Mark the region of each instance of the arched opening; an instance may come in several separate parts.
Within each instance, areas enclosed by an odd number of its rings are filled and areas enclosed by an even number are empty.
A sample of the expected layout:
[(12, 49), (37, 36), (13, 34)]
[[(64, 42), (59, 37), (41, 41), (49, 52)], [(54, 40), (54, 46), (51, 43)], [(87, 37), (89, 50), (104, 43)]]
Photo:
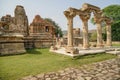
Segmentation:
[(49, 32), (49, 27), (47, 25), (45, 28), (45, 32)]

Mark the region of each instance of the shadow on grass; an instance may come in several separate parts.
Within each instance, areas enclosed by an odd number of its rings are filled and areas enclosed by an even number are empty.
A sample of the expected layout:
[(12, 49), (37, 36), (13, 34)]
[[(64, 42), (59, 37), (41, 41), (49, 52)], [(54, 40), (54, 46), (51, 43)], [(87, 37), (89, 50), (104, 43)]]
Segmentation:
[(30, 49), (26, 51), (28, 52), (26, 53), (31, 54), (36, 54), (38, 55), (43, 54), (41, 52), (36, 49)]

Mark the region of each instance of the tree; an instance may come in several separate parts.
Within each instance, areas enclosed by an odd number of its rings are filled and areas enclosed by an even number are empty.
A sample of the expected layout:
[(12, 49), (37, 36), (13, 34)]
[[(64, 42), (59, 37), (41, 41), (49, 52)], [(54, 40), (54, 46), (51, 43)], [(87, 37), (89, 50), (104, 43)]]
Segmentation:
[[(103, 12), (103, 16), (106, 16), (110, 18), (115, 22), (119, 20), (120, 20), (120, 5), (111, 5), (106, 7), (102, 10)], [(91, 23), (95, 24), (94, 19), (93, 17), (91, 20)]]
[[(120, 5), (112, 5), (105, 7), (103, 10), (103, 16), (105, 16), (109, 17), (113, 20), (113, 24), (111, 25), (112, 29), (111, 32), (112, 30), (112, 40), (115, 41), (120, 41), (120, 20), (119, 22), (120, 18)], [(103, 39), (106, 40), (106, 30), (105, 25), (106, 27), (105, 22), (104, 23), (103, 21), (102, 26), (105, 32), (103, 34)], [(95, 24), (94, 21), (93, 17), (91, 20), (91, 23)]]
[(116, 22), (112, 24), (112, 40), (115, 41), (120, 41), (120, 20), (118, 21), (116, 21)]
[(120, 5), (111, 5), (109, 6), (104, 8), (103, 11), (103, 15), (109, 17), (115, 22), (119, 20), (120, 20)]
[(56, 27), (55, 32), (56, 37), (59, 37), (57, 36), (62, 37), (63, 36), (62, 31), (60, 27), (56, 22), (49, 18), (47, 18), (43, 19), (49, 22)]
[(90, 22), (94, 25), (95, 25), (94, 18), (91, 18)]
[[(111, 29), (112, 35), (112, 40), (115, 41), (120, 41), (120, 5), (111, 5), (109, 6), (104, 8), (103, 11), (103, 15), (109, 17), (113, 20), (113, 24), (111, 26), (112, 31)], [(103, 36), (104, 40), (106, 37), (106, 32)]]
[(90, 41), (97, 41), (97, 32), (93, 32), (90, 36)]

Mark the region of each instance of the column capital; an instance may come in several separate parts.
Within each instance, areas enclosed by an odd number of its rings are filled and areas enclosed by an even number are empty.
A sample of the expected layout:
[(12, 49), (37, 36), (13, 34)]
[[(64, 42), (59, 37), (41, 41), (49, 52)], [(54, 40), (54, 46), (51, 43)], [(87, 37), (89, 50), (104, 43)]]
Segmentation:
[(64, 14), (68, 20), (71, 19), (73, 19), (76, 15), (77, 14), (71, 11), (64, 11)]
[(113, 22), (113, 20), (108, 17), (104, 16), (103, 15), (102, 20), (106, 22), (107, 25), (111, 25)]
[(102, 11), (98, 12), (94, 12), (94, 22), (97, 23), (101, 23), (102, 19), (101, 15), (102, 17)]
[(79, 15), (82, 21), (84, 22), (89, 20), (90, 18), (90, 13), (86, 14)]
[(114, 22), (110, 19), (106, 20), (105, 21), (107, 25), (110, 25)]

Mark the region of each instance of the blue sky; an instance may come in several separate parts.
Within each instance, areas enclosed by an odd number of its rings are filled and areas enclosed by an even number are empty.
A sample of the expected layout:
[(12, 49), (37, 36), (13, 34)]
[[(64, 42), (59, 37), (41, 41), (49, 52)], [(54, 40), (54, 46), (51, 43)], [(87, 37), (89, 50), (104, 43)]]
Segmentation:
[[(35, 15), (39, 14), (42, 18), (50, 18), (54, 20), (62, 29), (63, 30), (67, 30), (67, 21), (63, 13), (63, 11), (67, 10), (69, 7), (73, 7), (78, 9), (81, 8), (81, 7), (83, 3), (87, 3), (100, 7), (102, 10), (105, 6), (106, 7), (113, 4), (119, 4), (120, 6), (120, 0), (0, 0), (0, 17), (1, 17), (7, 14), (12, 14), (10, 15), (14, 16), (14, 10), (16, 6), (16, 5), (20, 5), (24, 6), (25, 10), (29, 20), (29, 23), (31, 23)], [(82, 26), (81, 21), (77, 15), (74, 19), (74, 27), (77, 28), (81, 28), (82, 30)], [(89, 29), (95, 29), (96, 27), (96, 26), (91, 24), (89, 20)]]

